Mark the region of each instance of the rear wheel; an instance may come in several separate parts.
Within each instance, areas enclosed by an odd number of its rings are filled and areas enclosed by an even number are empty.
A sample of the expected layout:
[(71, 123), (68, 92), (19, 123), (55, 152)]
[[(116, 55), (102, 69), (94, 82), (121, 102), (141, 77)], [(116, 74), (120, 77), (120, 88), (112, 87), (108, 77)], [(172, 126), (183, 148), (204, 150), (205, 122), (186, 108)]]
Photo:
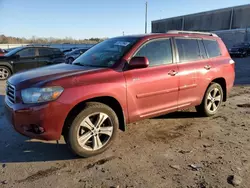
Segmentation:
[(114, 111), (108, 106), (101, 103), (91, 102), (86, 104), (84, 110), (77, 115), (69, 129), (66, 134), (65, 137), (66, 142), (72, 151), (79, 156), (84, 157), (90, 157), (101, 153), (105, 151), (111, 145), (115, 138), (117, 133), (118, 125), (118, 119)]
[(11, 76), (11, 72), (8, 68), (4, 66), (0, 66), (0, 80), (5, 80), (9, 78)]
[(223, 91), (222, 87), (218, 84), (216, 83), (212, 83), (208, 88), (203, 99), (202, 103), (198, 106), (196, 106), (196, 108), (197, 112), (201, 114), (202, 116), (206, 116), (207, 117), (212, 116), (218, 112), (219, 108), (220, 108), (223, 101)]

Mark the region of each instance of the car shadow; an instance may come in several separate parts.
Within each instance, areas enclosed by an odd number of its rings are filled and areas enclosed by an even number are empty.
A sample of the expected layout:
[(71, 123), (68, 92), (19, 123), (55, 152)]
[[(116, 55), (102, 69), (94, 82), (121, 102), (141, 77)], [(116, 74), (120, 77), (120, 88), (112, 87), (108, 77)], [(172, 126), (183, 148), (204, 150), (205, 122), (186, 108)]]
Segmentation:
[(30, 139), (21, 135), (16, 132), (8, 122), (5, 117), (4, 106), (4, 96), (0, 94), (0, 163), (28, 162), (52, 161), (77, 159), (77, 157), (71, 153), (71, 152), (68, 148), (63, 139), (61, 139), (58, 143), (55, 141), (44, 142), (42, 141)]

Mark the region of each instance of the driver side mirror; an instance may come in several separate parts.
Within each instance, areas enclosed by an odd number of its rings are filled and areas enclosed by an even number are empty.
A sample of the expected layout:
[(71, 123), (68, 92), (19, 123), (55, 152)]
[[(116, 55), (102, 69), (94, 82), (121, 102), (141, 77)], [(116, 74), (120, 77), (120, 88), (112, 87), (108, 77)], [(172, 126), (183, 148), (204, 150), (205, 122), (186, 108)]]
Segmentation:
[(145, 57), (134, 57), (130, 60), (129, 65), (129, 69), (134, 69), (147, 68), (149, 66), (149, 62), (147, 58)]

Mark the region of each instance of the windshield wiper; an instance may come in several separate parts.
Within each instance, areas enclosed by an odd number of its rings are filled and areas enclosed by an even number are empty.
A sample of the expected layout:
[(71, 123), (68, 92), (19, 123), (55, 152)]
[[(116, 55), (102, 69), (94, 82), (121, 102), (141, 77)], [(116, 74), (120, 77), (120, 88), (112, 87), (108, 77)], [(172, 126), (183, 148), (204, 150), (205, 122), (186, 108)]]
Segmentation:
[(84, 65), (79, 62), (75, 62), (77, 63), (73, 63), (73, 65), (84, 66)]
[(81, 66), (94, 67), (99, 67), (106, 68), (107, 66), (94, 65), (90, 64), (82, 64), (78, 62), (72, 64), (75, 65)]

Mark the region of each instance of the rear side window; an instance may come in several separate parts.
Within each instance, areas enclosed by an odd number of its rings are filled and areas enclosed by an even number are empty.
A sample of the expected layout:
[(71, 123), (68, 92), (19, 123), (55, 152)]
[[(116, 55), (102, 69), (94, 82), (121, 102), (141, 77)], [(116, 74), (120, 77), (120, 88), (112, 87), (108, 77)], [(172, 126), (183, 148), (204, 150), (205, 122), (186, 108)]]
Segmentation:
[(61, 49), (52, 48), (54, 49), (51, 49), (53, 54), (60, 55), (63, 53), (59, 50)]
[(206, 49), (205, 48), (202, 40), (198, 40), (199, 47), (200, 51), (200, 55), (203, 59), (207, 59), (208, 58), (206, 53)]
[(213, 40), (203, 40), (204, 44), (208, 54), (209, 58), (211, 58), (221, 56), (221, 52), (217, 41)]
[(170, 39), (159, 39), (161, 40), (156, 40), (148, 43), (143, 46), (134, 56), (135, 57), (147, 57), (149, 61), (149, 65), (150, 67), (165, 64), (171, 64), (172, 62), (172, 52), (171, 43)]
[(39, 55), (42, 56), (47, 56), (51, 54), (50, 50), (45, 48), (39, 48)]
[(180, 62), (184, 62), (191, 61), (199, 60), (201, 59), (198, 43), (199, 42), (195, 39), (178, 39), (177, 37), (176, 41), (177, 49), (178, 49), (179, 57)]

